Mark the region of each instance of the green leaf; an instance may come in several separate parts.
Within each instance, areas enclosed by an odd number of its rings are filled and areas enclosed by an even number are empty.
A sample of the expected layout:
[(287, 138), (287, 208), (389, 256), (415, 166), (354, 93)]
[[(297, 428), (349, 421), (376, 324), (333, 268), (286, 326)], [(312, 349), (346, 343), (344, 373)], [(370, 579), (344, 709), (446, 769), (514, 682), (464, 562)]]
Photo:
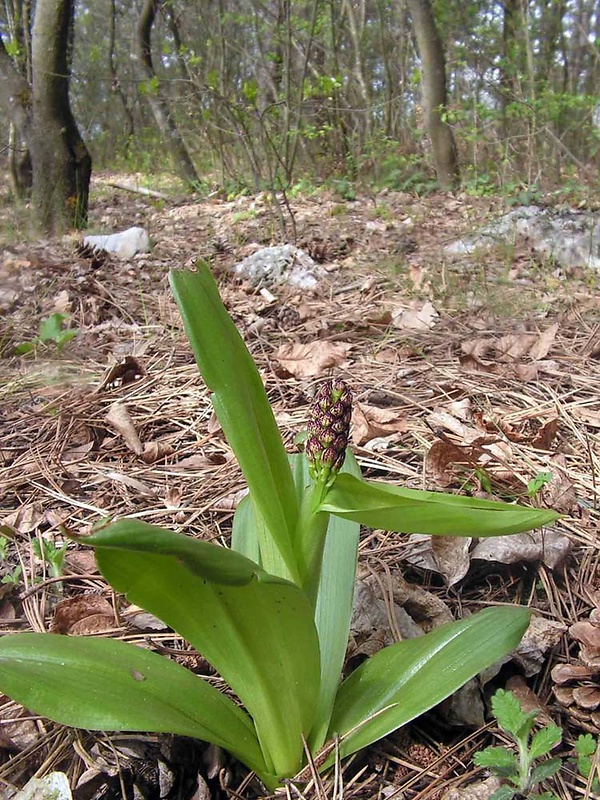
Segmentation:
[(159, 617), (176, 630), (204, 655), (236, 693), (254, 719), (258, 736), (269, 770), (282, 777), (291, 776), (301, 768), (303, 756), (302, 735), (307, 737), (314, 721), (320, 670), (318, 642), (310, 605), (305, 595), (296, 585), (267, 573), (239, 553), (134, 520), (121, 520), (84, 540), (95, 548), (99, 566), (103, 574), (116, 590), (125, 593), (129, 599)]
[(550, 725), (538, 731), (533, 735), (529, 749), (529, 754), (531, 759), (535, 759), (547, 754), (562, 740), (562, 729), (554, 725)]
[(517, 793), (516, 789), (509, 786), (502, 786), (495, 790), (489, 799), (490, 800), (511, 800)]
[(578, 756), (591, 756), (595, 753), (597, 745), (596, 739), (589, 733), (587, 734), (581, 734), (576, 741), (575, 746), (575, 751)]
[(528, 609), (518, 607), (498, 607), (484, 610), (462, 621), (446, 624), (421, 637), (400, 642), (383, 649), (364, 663), (343, 682), (336, 699), (329, 734), (341, 736), (339, 750), (342, 757), (362, 748), (404, 725), (445, 699), (475, 675), (516, 647), (528, 625), (530, 616)]
[(512, 692), (502, 689), (498, 689), (492, 698), (491, 704), (493, 714), (499, 725), (503, 730), (513, 735), (517, 740), (521, 740), (526, 743), (530, 732), (534, 725), (537, 712), (533, 711), (526, 714), (523, 710), (517, 698)]
[[(292, 541), (298, 514), (297, 499), (286, 453), (258, 371), (245, 345), (221, 301), (217, 286), (206, 263), (200, 263), (197, 272), (175, 271), (170, 274), (171, 285), (182, 315), (185, 328), (203, 378), (213, 394), (213, 405), (226, 437), (234, 451), (249, 487), (252, 499), (272, 536), (291, 576), (296, 580)], [(262, 553), (262, 564), (268, 572), (276, 572)]]
[(349, 474), (340, 474), (324, 499), (322, 510), (361, 523), (370, 527), (409, 533), (484, 537), (517, 533), (548, 524), (560, 516), (555, 511), (517, 506), (505, 503), (442, 493), (421, 491), (361, 480)]
[(41, 321), (39, 328), (39, 337), (42, 342), (57, 341), (61, 334), (63, 322), (68, 319), (67, 315), (57, 312)]
[[(325, 545), (315, 611), (315, 621), (319, 638), (321, 657), (321, 683), (316, 722), (309, 741), (312, 751), (316, 752), (325, 741), (335, 699), (339, 686), (347, 648), (351, 622), (360, 530), (358, 523), (330, 516)], [(360, 476), (360, 468), (349, 450), (342, 470)], [(308, 478), (308, 464), (303, 454), (301, 458)]]
[(491, 767), (497, 770), (510, 770), (517, 774), (518, 772), (518, 761), (514, 753), (504, 747), (489, 747), (481, 751), (474, 754), (473, 759), (474, 764), (481, 767)]
[(267, 774), (251, 719), (227, 697), (204, 680), (175, 663), (155, 653), (116, 640), (48, 634), (23, 633), (0, 637), (0, 689), (14, 700), (31, 710), (67, 725), (89, 729), (164, 732), (199, 738), (228, 749), (259, 774)]
[(13, 352), (17, 355), (24, 355), (34, 351), (36, 344), (38, 340), (34, 340), (36, 341), (23, 342), (16, 345)]
[(532, 771), (530, 781), (532, 784), (536, 784), (553, 776), (562, 768), (562, 760), (559, 758), (553, 758), (541, 762), (536, 765)]
[(250, 495), (246, 495), (240, 502), (235, 511), (233, 520), (231, 544), (231, 549), (242, 554), (261, 566), (261, 560), (258, 533), (258, 522), (256, 518), (255, 508), (252, 502)]

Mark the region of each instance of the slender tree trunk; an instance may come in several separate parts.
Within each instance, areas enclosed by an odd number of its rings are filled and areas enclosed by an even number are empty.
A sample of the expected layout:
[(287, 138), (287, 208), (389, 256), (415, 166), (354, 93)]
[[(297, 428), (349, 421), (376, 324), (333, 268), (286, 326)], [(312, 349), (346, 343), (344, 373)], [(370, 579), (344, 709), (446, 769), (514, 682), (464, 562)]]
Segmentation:
[(87, 221), (91, 158), (80, 135), (70, 109), (69, 94), (70, 69), (69, 58), (69, 39), (72, 28), (73, 0), (37, 0), (31, 42), (31, 83), (15, 67), (0, 39), (0, 105), (7, 110), (9, 118), (25, 141), (31, 154), (33, 208), (37, 225), (47, 233), (58, 234), (69, 228), (83, 226)]
[(412, 18), (415, 36), (421, 62), (421, 85), (427, 130), (430, 138), (435, 171), (441, 188), (449, 191), (458, 184), (459, 176), (457, 153), (452, 130), (443, 117), (447, 104), (447, 92), (445, 58), (441, 41), (436, 25), (430, 0), (407, 0), (407, 5)]
[(32, 36), (32, 66), (33, 86), (32, 101), (33, 121), (27, 136), (32, 159), (33, 175), (32, 199), (38, 222), (43, 229), (52, 233), (59, 233), (70, 227), (81, 227), (87, 223), (91, 157), (80, 135), (71, 111), (69, 99), (70, 66), (69, 61), (69, 42), (73, 17), (73, 0), (38, 0), (35, 13)]
[(153, 65), (151, 49), (151, 38), (152, 28), (162, 0), (145, 0), (138, 24), (138, 55), (145, 77), (150, 83), (148, 90), (145, 94), (157, 125), (166, 146), (170, 152), (180, 176), (193, 188), (199, 183), (199, 178), (183, 139), (172, 114), (169, 101), (159, 82)]

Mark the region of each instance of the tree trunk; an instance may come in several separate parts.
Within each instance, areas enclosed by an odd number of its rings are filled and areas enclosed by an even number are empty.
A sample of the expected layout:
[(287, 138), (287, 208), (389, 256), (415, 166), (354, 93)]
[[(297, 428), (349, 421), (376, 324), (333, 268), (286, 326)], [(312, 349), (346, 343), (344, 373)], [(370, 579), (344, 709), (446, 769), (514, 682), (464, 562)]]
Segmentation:
[(82, 227), (87, 223), (91, 157), (80, 135), (71, 111), (69, 97), (70, 66), (69, 62), (70, 36), (73, 17), (73, 0), (38, 0), (33, 24), (32, 43), (32, 61), (33, 91), (32, 100), (33, 122), (27, 135), (33, 165), (33, 183), (32, 198), (38, 222), (43, 229), (51, 233), (59, 233), (71, 227)]
[(421, 62), (421, 85), (427, 130), (430, 138), (435, 171), (441, 188), (449, 191), (458, 184), (459, 176), (457, 153), (452, 130), (443, 117), (447, 104), (447, 96), (445, 58), (441, 41), (436, 25), (430, 0), (407, 0), (407, 5), (412, 18), (415, 36)]
[(20, 200), (24, 200), (31, 196), (32, 182), (32, 167), (30, 151), (24, 141), (23, 137), (12, 121), (9, 126), (8, 161), (10, 183), (14, 196)]
[(152, 61), (151, 46), (151, 31), (162, 0), (145, 0), (138, 24), (138, 55), (143, 71), (148, 82), (148, 87), (145, 96), (149, 104), (158, 128), (171, 154), (176, 168), (181, 176), (191, 188), (195, 188), (199, 182), (199, 178), (188, 151), (172, 114), (168, 98), (164, 93), (156, 74)]
[(32, 43), (32, 85), (17, 71), (0, 38), (0, 104), (7, 110), (9, 118), (25, 141), (31, 154), (33, 207), (38, 227), (50, 234), (58, 234), (71, 227), (82, 227), (87, 220), (91, 158), (79, 133), (71, 112), (69, 100), (70, 67), (69, 62), (69, 38), (72, 22), (73, 0), (38, 0), (33, 24)]

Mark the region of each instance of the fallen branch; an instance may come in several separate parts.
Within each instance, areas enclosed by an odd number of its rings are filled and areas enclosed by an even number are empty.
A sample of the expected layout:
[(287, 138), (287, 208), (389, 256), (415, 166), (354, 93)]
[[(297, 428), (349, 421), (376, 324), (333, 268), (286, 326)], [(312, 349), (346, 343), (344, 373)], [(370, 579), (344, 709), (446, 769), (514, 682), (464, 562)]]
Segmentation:
[(164, 193), (154, 190), (118, 182), (106, 181), (106, 185), (115, 188), (137, 194), (139, 194), (155, 198), (166, 200), (170, 199), (169, 196)]

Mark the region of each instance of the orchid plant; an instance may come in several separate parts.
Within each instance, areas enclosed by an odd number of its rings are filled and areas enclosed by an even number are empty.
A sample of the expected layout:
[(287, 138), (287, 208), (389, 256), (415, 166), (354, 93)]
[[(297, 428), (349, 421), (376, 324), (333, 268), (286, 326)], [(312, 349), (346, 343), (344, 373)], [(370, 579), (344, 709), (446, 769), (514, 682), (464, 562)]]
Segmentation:
[(229, 751), (254, 772), (269, 791), (302, 772), (309, 758), (322, 769), (388, 734), (427, 711), (517, 645), (528, 625), (529, 610), (516, 605), (488, 608), (465, 619), (441, 626), (426, 635), (387, 646), (341, 681), (351, 617), (360, 525), (400, 532), (482, 537), (517, 533), (549, 523), (557, 517), (554, 512), (468, 497), (414, 490), (364, 479), (347, 446), (351, 411), (351, 390), (339, 379), (324, 381), (315, 395), (303, 452), (287, 455), (258, 370), (224, 306), (208, 266), (202, 263), (196, 271), (175, 271), (169, 276), (189, 339), (223, 431), (241, 466), (250, 491), (235, 512), (231, 549), (130, 518), (106, 524), (79, 541), (94, 548), (99, 569), (112, 587), (171, 626), (209, 661), (239, 699), (237, 703), (205, 679), (149, 649), (111, 639), (28, 633), (0, 636), (0, 689), (27, 708), (67, 725), (89, 729), (166, 732), (204, 739)]

